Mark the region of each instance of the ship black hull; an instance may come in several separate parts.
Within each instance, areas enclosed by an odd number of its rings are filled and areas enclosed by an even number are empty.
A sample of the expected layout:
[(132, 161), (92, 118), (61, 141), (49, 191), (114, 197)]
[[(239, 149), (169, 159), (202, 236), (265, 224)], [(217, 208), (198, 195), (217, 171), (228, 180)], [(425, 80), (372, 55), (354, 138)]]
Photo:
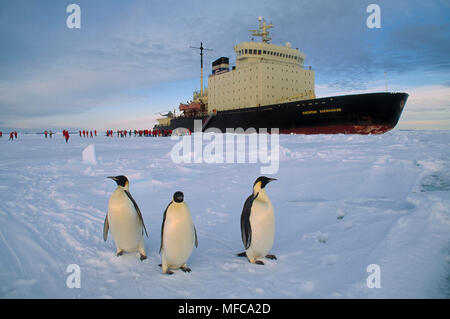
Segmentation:
[(365, 94), (350, 95), (329, 97), (270, 105), (266, 106), (224, 111), (220, 111), (213, 117), (204, 116), (195, 118), (182, 116), (172, 119), (169, 129), (185, 128), (194, 131), (194, 120), (202, 120), (204, 131), (213, 128), (225, 132), (229, 129), (241, 128), (245, 130), (253, 128), (259, 131), (264, 128), (269, 132), (275, 128), (279, 129), (279, 133), (284, 134), (294, 133), (301, 134), (382, 134), (394, 128), (398, 122), (408, 97), (407, 93), (371, 93)]

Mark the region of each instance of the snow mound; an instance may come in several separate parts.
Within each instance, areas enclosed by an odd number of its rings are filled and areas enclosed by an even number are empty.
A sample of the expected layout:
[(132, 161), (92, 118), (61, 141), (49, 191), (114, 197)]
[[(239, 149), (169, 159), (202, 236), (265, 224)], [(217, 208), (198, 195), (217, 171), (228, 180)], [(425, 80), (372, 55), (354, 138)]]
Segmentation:
[(82, 152), (82, 159), (83, 163), (87, 164), (96, 165), (97, 163), (95, 148), (95, 144), (91, 144), (85, 148)]

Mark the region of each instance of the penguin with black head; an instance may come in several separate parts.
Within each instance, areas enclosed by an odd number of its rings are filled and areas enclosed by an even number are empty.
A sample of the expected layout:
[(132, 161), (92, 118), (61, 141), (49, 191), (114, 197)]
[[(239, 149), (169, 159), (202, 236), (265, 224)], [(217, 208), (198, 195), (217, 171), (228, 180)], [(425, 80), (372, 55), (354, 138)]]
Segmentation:
[(108, 176), (117, 183), (117, 187), (113, 192), (109, 200), (108, 207), (108, 211), (104, 222), (103, 237), (106, 242), (109, 228), (110, 229), (117, 248), (116, 255), (121, 256), (125, 252), (139, 252), (141, 261), (147, 258), (144, 243), (144, 231), (148, 238), (148, 235), (141, 212), (136, 202), (131, 195), (129, 191), (129, 182), (126, 176), (121, 175), (117, 176)]
[(184, 194), (180, 191), (176, 191), (173, 196), (173, 200), (169, 204), (164, 212), (161, 230), (161, 239), (160, 252), (162, 259), (162, 272), (169, 275), (174, 273), (169, 269), (180, 269), (185, 272), (190, 272), (191, 270), (187, 265), (187, 261), (191, 254), (194, 246), (198, 248), (198, 242), (196, 230), (194, 225), (192, 219), (188, 205), (184, 202)]
[(264, 265), (260, 258), (276, 259), (276, 256), (269, 254), (274, 242), (275, 232), (275, 220), (273, 207), (265, 188), (267, 184), (277, 179), (271, 178), (263, 176), (259, 176), (253, 184), (253, 193), (246, 199), (241, 216), (241, 235), (245, 251), (237, 255), (241, 257), (247, 257), (250, 263)]

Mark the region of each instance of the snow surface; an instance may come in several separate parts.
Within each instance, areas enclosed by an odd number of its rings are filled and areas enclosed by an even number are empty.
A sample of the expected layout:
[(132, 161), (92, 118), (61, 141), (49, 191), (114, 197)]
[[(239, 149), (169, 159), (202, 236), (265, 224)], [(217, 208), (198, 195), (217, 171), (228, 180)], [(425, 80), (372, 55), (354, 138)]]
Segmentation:
[[(40, 135), (20, 135), (16, 141), (0, 138), (0, 297), (5, 298), (391, 298), (450, 298), (450, 131), (394, 131), (383, 135), (373, 136), (340, 135), (280, 136), (280, 170), (272, 176), (279, 180), (266, 186), (276, 214), (276, 236), (272, 252), (279, 260), (265, 260), (265, 266), (251, 264), (234, 254), (243, 251), (240, 233), (240, 215), (244, 201), (251, 192), (253, 182), (259, 175), (261, 164), (173, 164), (169, 153), (176, 142), (168, 138), (113, 138), (101, 136), (85, 139), (74, 135), (67, 144), (59, 133), (49, 140)], [(140, 262), (138, 252), (116, 257), (111, 234), (105, 243), (101, 236), (109, 197), (116, 186), (107, 176), (120, 174), (128, 175), (131, 192), (141, 209), (149, 234), (145, 240), (149, 259)], [(159, 266), (160, 229), (164, 210), (176, 190), (183, 191), (197, 229), (199, 244), (188, 262), (192, 273), (177, 271), (171, 276), (163, 275)], [(75, 263), (81, 268), (81, 289), (66, 287), (67, 267)], [(381, 288), (368, 288), (366, 282), (369, 275), (366, 268), (372, 264), (380, 265)], [(84, 162), (82, 153), (92, 143), (96, 147), (86, 151)], [(88, 164), (94, 158), (96, 165)]]

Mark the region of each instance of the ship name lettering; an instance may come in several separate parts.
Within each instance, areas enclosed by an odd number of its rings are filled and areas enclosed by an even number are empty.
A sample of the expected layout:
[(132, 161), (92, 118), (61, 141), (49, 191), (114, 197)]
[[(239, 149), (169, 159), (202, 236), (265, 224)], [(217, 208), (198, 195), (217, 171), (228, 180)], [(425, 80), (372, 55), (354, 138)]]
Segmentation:
[(320, 113), (324, 113), (335, 112), (340, 112), (343, 110), (340, 108), (333, 108), (331, 109), (324, 109), (320, 110)]
[(303, 111), (302, 114), (305, 115), (313, 114), (317, 114), (317, 111), (315, 110), (312, 110), (308, 111)]

